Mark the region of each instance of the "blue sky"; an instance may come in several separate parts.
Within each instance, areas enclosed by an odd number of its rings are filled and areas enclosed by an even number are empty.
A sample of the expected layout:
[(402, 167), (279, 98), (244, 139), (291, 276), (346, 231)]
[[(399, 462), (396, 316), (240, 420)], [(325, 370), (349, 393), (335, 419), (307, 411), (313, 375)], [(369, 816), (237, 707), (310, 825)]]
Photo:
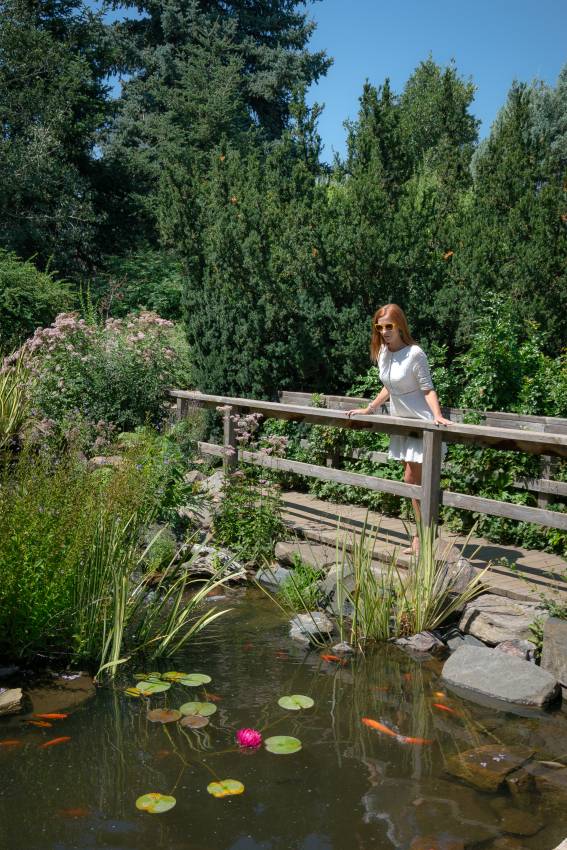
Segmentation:
[(311, 43), (311, 50), (325, 49), (336, 60), (325, 79), (311, 89), (309, 99), (326, 105), (319, 122), (319, 130), (325, 145), (323, 159), (332, 160), (332, 148), (344, 155), (346, 134), (341, 124), (347, 118), (355, 119), (359, 108), (358, 100), (366, 77), (377, 87), (388, 76), (394, 89), (400, 92), (412, 71), (431, 51), (439, 64), (446, 64), (454, 57), (459, 73), (468, 78), (471, 74), (478, 89), (472, 110), (482, 122), (480, 136), (488, 134), (491, 123), (504, 100), (514, 77), (527, 82), (537, 74), (555, 85), (560, 70), (567, 61), (567, 3), (563, 0), (483, 0), (465, 3), (460, 0), (406, 0), (399, 2), (376, 0), (324, 0), (309, 5), (310, 13), (319, 24)]
[[(536, 74), (555, 84), (560, 70), (567, 61), (567, 3), (563, 0), (479, 0), (473, 4), (455, 0), (406, 0), (399, 2), (376, 0), (322, 0), (308, 5), (309, 14), (319, 23), (310, 45), (311, 50), (325, 49), (335, 61), (327, 76), (310, 89), (308, 100), (326, 104), (319, 122), (319, 130), (325, 145), (323, 158), (332, 161), (332, 147), (341, 154), (345, 153), (346, 133), (342, 125), (346, 118), (356, 119), (359, 98), (366, 77), (377, 87), (389, 75), (393, 88), (400, 92), (412, 71), (431, 51), (439, 64), (449, 63), (454, 57), (459, 73), (468, 78), (471, 74), (478, 90), (471, 110), (482, 120), (481, 136), (487, 134), (491, 123), (504, 100), (513, 78), (529, 82)], [(108, 16), (108, 20), (125, 17), (126, 9)]]

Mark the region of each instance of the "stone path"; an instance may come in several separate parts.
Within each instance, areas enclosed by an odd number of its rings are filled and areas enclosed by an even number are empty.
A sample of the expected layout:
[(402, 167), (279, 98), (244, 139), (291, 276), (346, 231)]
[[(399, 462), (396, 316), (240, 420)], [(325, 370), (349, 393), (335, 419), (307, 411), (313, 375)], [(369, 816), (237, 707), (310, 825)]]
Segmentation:
[[(483, 538), (471, 538), (464, 550), (465, 555), (479, 571), (493, 562), (485, 580), (490, 592), (517, 600), (536, 601), (540, 592), (551, 589), (554, 580), (545, 574), (553, 570), (560, 574), (567, 570), (567, 562), (560, 557), (537, 550), (527, 550), (519, 547), (494, 544)], [(286, 510), (284, 518), (286, 525), (299, 536), (317, 542), (335, 545), (337, 532), (337, 521), (341, 518), (341, 526), (359, 532), (368, 513), (365, 508), (352, 505), (344, 505), (321, 501), (304, 494), (291, 491), (282, 495)], [(379, 525), (378, 548), (374, 557), (379, 560), (390, 557), (396, 552), (400, 567), (409, 567), (409, 556), (403, 555), (403, 549), (408, 547), (408, 535), (403, 522), (397, 518), (369, 512), (367, 523)], [(528, 585), (504, 566), (496, 563), (500, 558), (516, 564), (518, 568), (532, 584)], [(451, 534), (443, 533), (443, 539), (449, 540), (459, 548), (466, 542), (466, 538)], [(567, 599), (567, 583), (559, 581), (559, 586), (564, 586), (561, 596)], [(531, 593), (532, 586), (536, 590)]]

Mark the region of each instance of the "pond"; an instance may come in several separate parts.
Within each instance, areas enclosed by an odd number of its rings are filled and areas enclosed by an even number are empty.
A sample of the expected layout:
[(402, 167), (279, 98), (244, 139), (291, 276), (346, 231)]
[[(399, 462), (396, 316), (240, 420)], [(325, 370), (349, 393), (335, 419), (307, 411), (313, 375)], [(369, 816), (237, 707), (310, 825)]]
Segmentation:
[[(123, 688), (136, 685), (140, 662), (122, 667), (113, 690), (101, 689), (77, 703), (72, 708), (74, 680), (66, 680), (65, 692), (58, 691), (58, 676), (46, 688), (44, 675), (30, 688), (31, 676), (21, 679), (32, 698), (35, 714), (68, 713), (67, 718), (46, 720), (50, 727), (32, 725), (15, 716), (0, 718), (0, 742), (18, 740), (20, 744), (0, 746), (0, 846), (17, 850), (67, 850), (88, 848), (190, 850), (336, 850), (403, 847), (413, 850), (462, 850), (466, 847), (550, 850), (567, 836), (567, 783), (535, 786), (532, 774), (521, 773), (517, 788), (505, 780), (506, 758), (519, 765), (530, 750), (539, 759), (550, 760), (567, 753), (567, 715), (559, 710), (522, 715), (487, 707), (448, 692), (440, 680), (441, 660), (433, 658), (420, 662), (394, 647), (377, 646), (344, 662), (322, 658), (321, 651), (305, 650), (289, 639), (287, 620), (260, 591), (235, 589), (220, 603), (233, 609), (172, 660), (150, 664), (151, 670), (208, 674), (212, 682), (192, 688), (178, 684), (149, 698), (149, 705), (126, 695)], [(217, 709), (201, 729), (146, 721), (146, 709), (178, 708), (189, 701), (211, 702)], [(480, 777), (484, 757), (485, 788), (476, 787), (450, 772), (456, 754), (487, 746), (480, 754), (469, 755)], [(136, 809), (137, 798), (151, 792), (175, 796), (175, 807), (159, 815)], [(293, 736), (301, 741), (301, 749), (289, 755), (267, 752), (264, 739), (277, 735)], [(244, 784), (244, 792), (218, 799), (207, 792), (208, 784), (228, 778)], [(260, 748), (241, 750), (234, 746), (237, 731), (247, 727), (263, 732)], [(290, 712), (277, 705), (280, 697), (298, 694), (314, 699), (314, 707)], [(362, 723), (365, 717), (394, 732), (394, 736)], [(59, 737), (70, 739), (40, 750), (41, 745)], [(408, 742), (406, 738), (424, 739), (433, 743)], [(547, 769), (557, 776), (567, 771)]]

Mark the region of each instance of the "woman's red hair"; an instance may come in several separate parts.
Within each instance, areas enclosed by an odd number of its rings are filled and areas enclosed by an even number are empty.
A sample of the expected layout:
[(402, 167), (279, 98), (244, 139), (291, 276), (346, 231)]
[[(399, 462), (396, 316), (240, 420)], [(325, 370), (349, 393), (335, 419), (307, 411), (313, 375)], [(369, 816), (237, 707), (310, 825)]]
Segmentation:
[(386, 344), (381, 333), (376, 330), (375, 326), (382, 318), (388, 314), (391, 321), (396, 322), (396, 327), (401, 334), (403, 340), (406, 345), (419, 345), (412, 337), (410, 333), (406, 317), (402, 309), (397, 304), (386, 304), (377, 310), (373, 319), (373, 334), (371, 344), (371, 358), (373, 362), (378, 363), (383, 346)]

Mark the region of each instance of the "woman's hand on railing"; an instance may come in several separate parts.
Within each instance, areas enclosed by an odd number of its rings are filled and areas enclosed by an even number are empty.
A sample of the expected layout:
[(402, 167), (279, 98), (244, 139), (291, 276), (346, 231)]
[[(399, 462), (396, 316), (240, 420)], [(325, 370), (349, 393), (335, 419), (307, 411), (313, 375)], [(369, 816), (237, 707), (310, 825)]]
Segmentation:
[(350, 417), (350, 416), (355, 415), (371, 415), (374, 411), (369, 410), (369, 405), (365, 408), (359, 408), (346, 411), (346, 415)]
[(434, 423), (438, 425), (451, 425), (455, 424), (452, 421), (445, 418), (442, 415), (434, 417)]

